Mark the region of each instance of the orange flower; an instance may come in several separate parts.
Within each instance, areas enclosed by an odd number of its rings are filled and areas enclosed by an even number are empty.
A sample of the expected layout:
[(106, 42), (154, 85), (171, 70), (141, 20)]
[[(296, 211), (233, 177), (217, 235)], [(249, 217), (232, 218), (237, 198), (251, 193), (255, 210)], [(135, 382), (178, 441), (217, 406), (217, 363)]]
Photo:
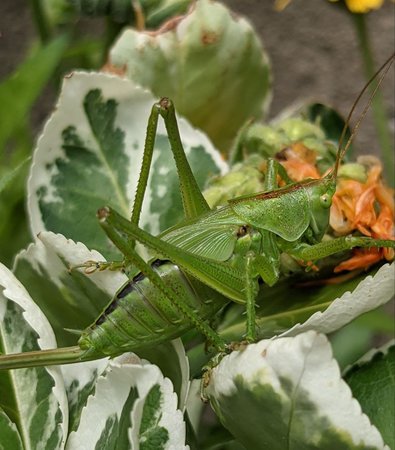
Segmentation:
[[(382, 165), (377, 158), (369, 156), (359, 157), (358, 162), (367, 168), (367, 181), (362, 182), (351, 179), (339, 178), (337, 182), (337, 189), (332, 201), (330, 216), (330, 225), (337, 236), (342, 236), (356, 232), (366, 236), (378, 239), (389, 239), (394, 240), (394, 191), (384, 185), (381, 179)], [(309, 149), (301, 143), (296, 143), (277, 154), (277, 157), (286, 170), (289, 177), (294, 181), (300, 181), (306, 178), (321, 178), (316, 166), (316, 152)], [(345, 270), (365, 269), (383, 259), (390, 261), (394, 259), (394, 250), (389, 248), (380, 248), (360, 249), (352, 250), (352, 257), (336, 266), (333, 272), (339, 272)]]
[(281, 160), (280, 162), (286, 170), (289, 177), (294, 181), (300, 181), (307, 178), (312, 178), (317, 179), (321, 177), (315, 165), (316, 161), (316, 152), (307, 148), (303, 143), (298, 142), (285, 149), (278, 155)]
[[(330, 225), (337, 234), (342, 235), (348, 234), (354, 231), (358, 231), (363, 235), (379, 239), (394, 239), (393, 233), (394, 227), (394, 207), (393, 190), (385, 186), (381, 180), (382, 167), (379, 160), (370, 158), (370, 164), (367, 181), (363, 183), (353, 180), (340, 180), (339, 186), (333, 199), (330, 218)], [(350, 259), (339, 264), (333, 271), (338, 272), (344, 270), (354, 270), (360, 268), (366, 268), (382, 259), (392, 260), (394, 256), (394, 249), (384, 248), (372, 248), (368, 249), (353, 249), (353, 255)]]

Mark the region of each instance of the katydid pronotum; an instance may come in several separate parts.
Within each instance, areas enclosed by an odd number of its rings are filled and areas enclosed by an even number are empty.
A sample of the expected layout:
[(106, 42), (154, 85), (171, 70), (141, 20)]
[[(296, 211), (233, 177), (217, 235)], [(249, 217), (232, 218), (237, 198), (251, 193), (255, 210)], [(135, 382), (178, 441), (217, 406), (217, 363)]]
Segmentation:
[[(328, 227), (330, 207), (336, 188), (336, 182), (339, 166), (374, 96), (374, 91), (347, 143), (342, 146), (346, 129), (356, 104), (375, 77), (373, 77), (360, 94), (349, 114), (338, 149), (334, 168), (321, 179), (291, 183), (280, 163), (272, 159), (268, 160), (264, 192), (231, 199), (227, 205), (215, 210), (210, 209), (197, 184), (185, 155), (178, 130), (174, 107), (170, 99), (164, 98), (154, 105), (149, 119), (143, 160), (131, 220), (127, 220), (110, 208), (104, 207), (98, 211), (100, 224), (110, 239), (124, 253), (124, 266), (133, 266), (139, 273), (120, 288), (98, 319), (80, 334), (78, 346), (0, 356), (0, 369), (9, 369), (71, 363), (118, 355), (127, 351), (137, 351), (180, 336), (189, 329), (196, 327), (219, 352), (225, 352), (230, 347), (207, 323), (230, 300), (246, 306), (246, 342), (252, 342), (256, 339), (255, 320), (255, 302), (260, 280), (272, 287), (279, 279), (281, 274), (280, 257), (282, 253), (306, 262), (317, 260), (351, 248), (386, 247), (395, 248), (395, 241), (352, 236), (341, 237), (326, 241), (322, 239)], [(138, 224), (149, 173), (159, 115), (164, 120), (178, 172), (185, 219), (156, 237), (141, 229)], [(159, 256), (146, 263), (134, 249), (137, 241)], [(395, 57), (391, 56), (377, 73), (381, 75), (375, 91), (379, 86)], [(280, 189), (277, 184), (277, 174), (290, 183)], [(101, 270), (109, 267), (112, 263), (96, 263)]]

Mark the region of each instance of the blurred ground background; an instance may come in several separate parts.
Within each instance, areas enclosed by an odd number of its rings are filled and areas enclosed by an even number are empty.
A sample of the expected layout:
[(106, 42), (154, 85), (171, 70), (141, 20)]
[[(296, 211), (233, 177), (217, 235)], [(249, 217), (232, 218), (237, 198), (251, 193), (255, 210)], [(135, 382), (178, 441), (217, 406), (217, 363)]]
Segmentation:
[[(309, 98), (327, 103), (340, 111), (345, 117), (348, 113), (352, 104), (365, 82), (358, 44), (349, 14), (336, 5), (325, 0), (293, 0), (287, 8), (280, 13), (274, 10), (272, 1), (252, 0), (230, 0), (226, 3), (233, 9), (248, 17), (258, 31), (271, 58), (273, 70), (274, 90), (271, 114), (275, 115), (292, 102)], [(377, 67), (394, 52), (395, 42), (395, 5), (388, 0), (380, 10), (370, 12), (366, 17), (376, 59)], [(357, 141), (363, 152), (370, 152), (371, 146), (378, 153), (378, 147), (371, 117), (367, 117), (361, 128)], [(387, 77), (383, 88), (389, 115), (393, 125), (395, 114), (394, 67)]]
[[(338, 109), (343, 115), (347, 114), (353, 102), (364, 83), (363, 70), (353, 27), (349, 16), (340, 8), (326, 0), (295, 0), (282, 12), (274, 11), (272, 0), (226, 0), (226, 4), (235, 11), (249, 18), (259, 33), (270, 56), (273, 69), (274, 91), (270, 115), (273, 116), (292, 103), (307, 98), (322, 101)], [(37, 35), (28, 2), (24, 0), (0, 0), (0, 81), (12, 72), (25, 57)], [(395, 30), (395, 4), (388, 0), (381, 9), (368, 13), (367, 18), (377, 64), (381, 64), (394, 50)], [(56, 99), (55, 89), (48, 88), (37, 103), (32, 117), (34, 128), (39, 130)], [(379, 151), (371, 118), (367, 117), (356, 140), (362, 152)], [(393, 122), (395, 116), (394, 95), (394, 69), (383, 85), (389, 116)], [(87, 34), (96, 34), (102, 32), (100, 20), (84, 21), (83, 27)]]

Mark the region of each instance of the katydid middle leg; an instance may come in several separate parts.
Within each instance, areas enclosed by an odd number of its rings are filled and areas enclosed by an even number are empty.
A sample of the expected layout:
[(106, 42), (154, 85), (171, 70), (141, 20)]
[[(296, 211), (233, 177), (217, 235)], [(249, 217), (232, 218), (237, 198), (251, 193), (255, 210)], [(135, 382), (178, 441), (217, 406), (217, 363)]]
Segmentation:
[[(264, 230), (261, 235), (260, 247), (259, 252), (252, 250), (244, 257), (245, 261), (245, 287), (244, 289), (246, 297), (246, 338), (248, 342), (254, 342), (256, 339), (256, 325), (255, 321), (256, 313), (256, 305), (255, 301), (258, 293), (258, 286), (257, 279), (259, 275), (265, 283), (271, 286), (278, 280), (279, 276), (280, 254), (277, 247), (272, 233)], [(278, 162), (272, 159), (268, 159), (264, 187), (264, 191), (272, 191), (278, 187), (277, 180), (277, 176), (282, 167)], [(287, 181), (290, 181), (287, 176)], [(283, 178), (283, 173), (281, 172)]]

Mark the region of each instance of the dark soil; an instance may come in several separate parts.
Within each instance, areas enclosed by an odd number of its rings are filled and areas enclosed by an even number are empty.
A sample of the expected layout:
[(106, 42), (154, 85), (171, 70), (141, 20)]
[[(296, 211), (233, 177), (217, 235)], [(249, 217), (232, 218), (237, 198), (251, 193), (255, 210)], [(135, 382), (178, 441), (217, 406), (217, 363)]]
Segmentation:
[[(281, 13), (274, 11), (272, 0), (226, 0), (225, 3), (235, 11), (248, 17), (257, 29), (271, 58), (273, 70), (274, 89), (270, 115), (274, 116), (290, 104), (309, 98), (327, 103), (337, 108), (343, 115), (347, 114), (354, 100), (364, 84), (364, 78), (358, 46), (350, 17), (342, 9), (326, 0), (295, 0)], [(23, 59), (37, 38), (27, 0), (1, 0), (0, 11), (0, 80), (11, 73)], [(394, 50), (394, 4), (388, 0), (384, 7), (367, 15), (368, 22), (377, 64), (383, 62)], [(357, 142), (364, 152), (379, 151), (371, 119), (367, 117), (360, 130)], [(41, 127), (44, 120), (56, 97), (49, 90), (40, 101), (34, 112), (35, 127)], [(383, 85), (389, 116), (393, 122), (395, 116), (394, 101), (394, 69)]]

